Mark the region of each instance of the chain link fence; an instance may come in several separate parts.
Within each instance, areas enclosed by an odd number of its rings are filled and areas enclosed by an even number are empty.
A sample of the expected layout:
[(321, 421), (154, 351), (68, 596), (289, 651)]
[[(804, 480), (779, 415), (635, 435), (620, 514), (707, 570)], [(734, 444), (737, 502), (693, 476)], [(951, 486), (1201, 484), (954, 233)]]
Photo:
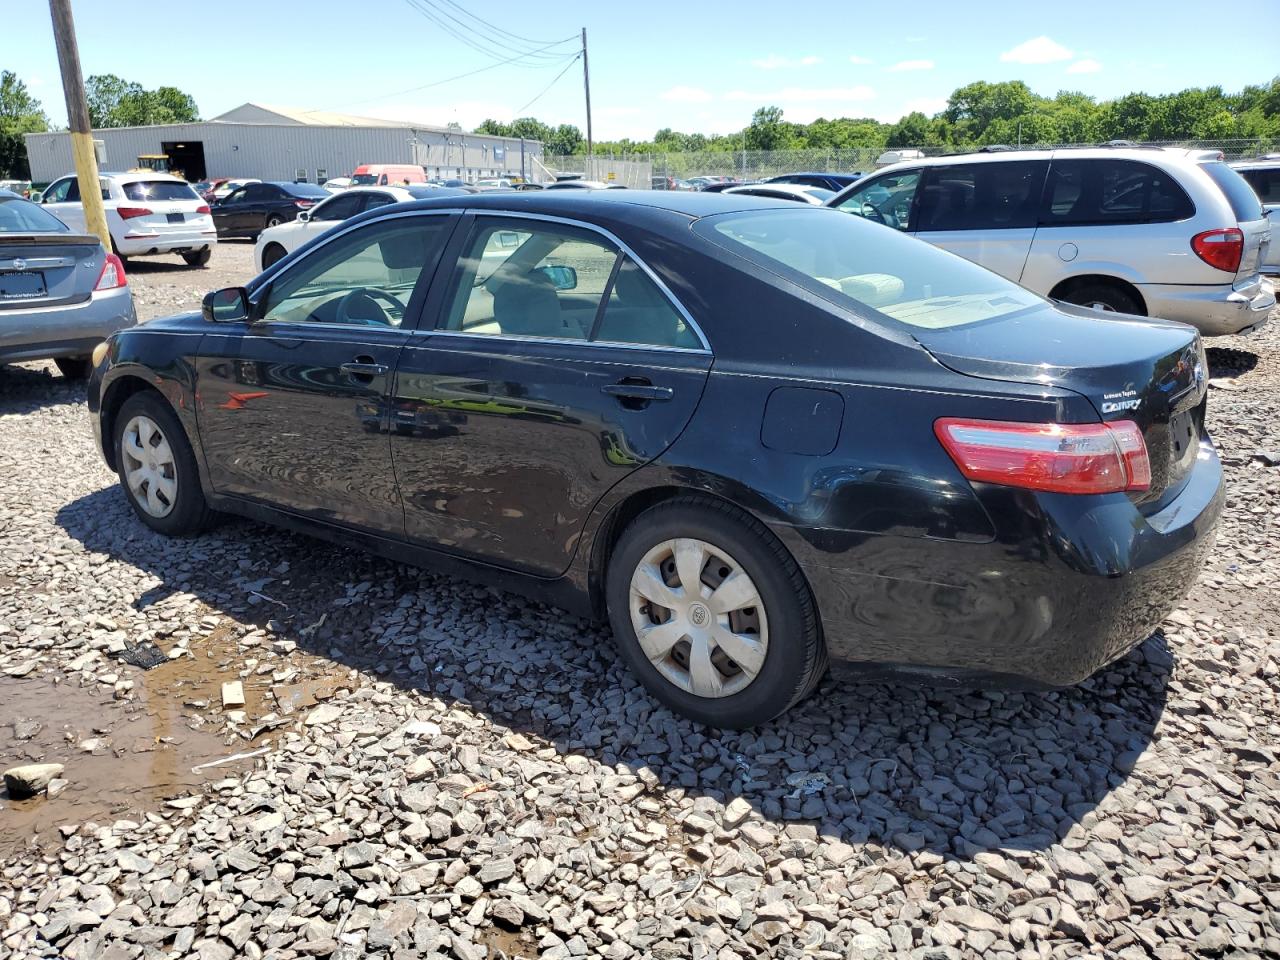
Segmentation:
[[(750, 181), (797, 171), (868, 172), (891, 161), (887, 155), (934, 156), (977, 150), (977, 146), (936, 146), (906, 147), (824, 148), (771, 151), (708, 151), (661, 153), (595, 154), (589, 165), (584, 155), (550, 156), (544, 161), (551, 172), (588, 173), (591, 179), (613, 179), (630, 187), (669, 184), (671, 179), (686, 179), (697, 176), (726, 176)], [(1141, 146), (1167, 146), (1221, 151), (1228, 161), (1249, 159), (1280, 151), (1280, 139), (1192, 140), (1151, 142)], [(1088, 146), (1084, 144), (1063, 143), (1059, 144), (1023, 144), (1022, 149), (1053, 149)]]

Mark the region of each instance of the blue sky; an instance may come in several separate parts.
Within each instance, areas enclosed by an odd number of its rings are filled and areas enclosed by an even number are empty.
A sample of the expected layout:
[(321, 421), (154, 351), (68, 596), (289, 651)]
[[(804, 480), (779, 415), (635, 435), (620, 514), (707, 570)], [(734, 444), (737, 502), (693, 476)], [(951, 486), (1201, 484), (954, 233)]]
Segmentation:
[[(913, 109), (936, 112), (953, 89), (972, 80), (1024, 79), (1039, 94), (1073, 88), (1103, 98), (1137, 90), (1157, 93), (1216, 83), (1229, 90), (1267, 81), (1279, 68), (1271, 43), (1247, 33), (1270, 21), (1276, 6), (1267, 0), (1234, 0), (1221, 6), (1230, 22), (1215, 23), (1202, 1), (1166, 0), (1160, 3), (1083, 0), (1044, 6), (1020, 2), (872, 4), (779, 8), (777, 1), (718, 4), (535, 4), (492, 0), (464, 7), (513, 33), (545, 43), (588, 32), (596, 138), (648, 139), (657, 128), (724, 133), (742, 128), (759, 105), (776, 104), (795, 122), (823, 116), (870, 116), (890, 121)], [(247, 101), (472, 127), (486, 117), (526, 115), (585, 126), (581, 66), (563, 57), (534, 66), (496, 66), (464, 79), (409, 92), (416, 87), (488, 66), (496, 60), (462, 44), (406, 0), (310, 0), (306, 2), (226, 0), (181, 14), (170, 6), (128, 7), (96, 0), (73, 0), (84, 73), (115, 73), (150, 87), (170, 83), (193, 95), (206, 118)], [(0, 68), (13, 70), (30, 85), (56, 123), (66, 122), (47, 4), (44, 0), (6, 0), (6, 23), (24, 25), (21, 38), (10, 29), (0, 47)], [(468, 15), (452, 0), (411, 0), (465, 24)], [(545, 53), (573, 55), (577, 41), (550, 47)]]

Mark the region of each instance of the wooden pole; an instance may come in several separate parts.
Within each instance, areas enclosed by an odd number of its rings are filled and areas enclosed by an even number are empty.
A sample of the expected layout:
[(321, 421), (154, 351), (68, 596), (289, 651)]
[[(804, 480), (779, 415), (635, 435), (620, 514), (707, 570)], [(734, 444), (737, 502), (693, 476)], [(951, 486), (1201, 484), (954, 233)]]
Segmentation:
[(85, 219), (89, 231), (99, 236), (104, 247), (109, 253), (112, 249), (112, 241), (105, 217), (97, 165), (72, 13), (69, 0), (49, 0), (68, 118), (73, 156)]
[(587, 179), (592, 179), (593, 135), (592, 128), (592, 118), (587, 47), (587, 34), (584, 26), (581, 33), (586, 116), (587, 163), (586, 164), (585, 175)]

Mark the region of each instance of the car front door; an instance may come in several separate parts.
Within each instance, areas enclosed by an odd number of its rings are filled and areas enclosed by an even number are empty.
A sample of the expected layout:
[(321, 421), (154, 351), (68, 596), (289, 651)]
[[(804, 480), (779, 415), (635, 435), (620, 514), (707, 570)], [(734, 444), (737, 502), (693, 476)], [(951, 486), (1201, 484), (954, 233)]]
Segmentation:
[(389, 384), (408, 331), (402, 326), (405, 316), (416, 316), (454, 220), (446, 213), (419, 213), (367, 223), (332, 237), (253, 294), (252, 320), (217, 325), (203, 338), (197, 363), (198, 417), (201, 440), (211, 485), (217, 493), (258, 501), (316, 519), (403, 538), (404, 514), (394, 479), (387, 436)]
[(78, 180), (73, 175), (54, 182), (43, 192), (42, 205), (74, 231), (79, 232), (86, 232), (86, 220), (81, 202)]
[[(280, 200), (284, 196), (283, 191), (271, 184), (259, 183), (247, 185), (245, 200), (238, 213), (238, 230), (254, 236), (263, 229), (270, 214), (280, 206)], [(293, 217), (285, 215), (283, 219), (293, 219)]]
[(1001, 161), (928, 167), (917, 197), (913, 230), (916, 236), (1006, 277), (1016, 283), (1020, 280), (1034, 239), (1048, 162), (1043, 160)]
[(392, 453), (404, 502), (408, 537), (464, 556), (542, 576), (557, 576), (568, 568), (588, 514), (602, 495), (628, 473), (661, 454), (679, 435), (699, 402), (713, 357), (697, 329), (651, 274), (611, 237), (585, 226), (540, 219), (478, 214), (459, 229), (454, 248), (458, 254), (447, 283), (443, 270), (423, 320), (436, 315), (438, 327), (416, 334), (404, 348), (394, 387)]
[(310, 211), (310, 215), (306, 221), (297, 223), (289, 229), (298, 231), (299, 241), (294, 245), (294, 249), (313, 238), (331, 229), (341, 222), (363, 211), (364, 205), (361, 194), (346, 193), (337, 195), (319, 204)]

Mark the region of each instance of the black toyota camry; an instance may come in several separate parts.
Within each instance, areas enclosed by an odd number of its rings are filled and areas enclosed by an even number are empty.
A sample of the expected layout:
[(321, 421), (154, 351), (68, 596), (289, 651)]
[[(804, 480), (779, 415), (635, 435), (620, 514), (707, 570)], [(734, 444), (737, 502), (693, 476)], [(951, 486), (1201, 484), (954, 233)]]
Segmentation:
[(754, 725), (777, 715), (811, 691), (831, 661), (948, 681), (1061, 687), (1083, 679), (1148, 636), (1195, 580), (1223, 500), (1220, 464), (1204, 428), (1206, 361), (1196, 332), (1188, 326), (1057, 306), (963, 259), (839, 211), (729, 195), (568, 191), (443, 198), (387, 207), (349, 220), (274, 265), (246, 287), (212, 292), (199, 313), (152, 321), (114, 335), (97, 357), (88, 397), (103, 452), (142, 522), (167, 535), (197, 534), (216, 511), (239, 514), (473, 576), (611, 622), (622, 656), (653, 694), (680, 713), (720, 728)]

